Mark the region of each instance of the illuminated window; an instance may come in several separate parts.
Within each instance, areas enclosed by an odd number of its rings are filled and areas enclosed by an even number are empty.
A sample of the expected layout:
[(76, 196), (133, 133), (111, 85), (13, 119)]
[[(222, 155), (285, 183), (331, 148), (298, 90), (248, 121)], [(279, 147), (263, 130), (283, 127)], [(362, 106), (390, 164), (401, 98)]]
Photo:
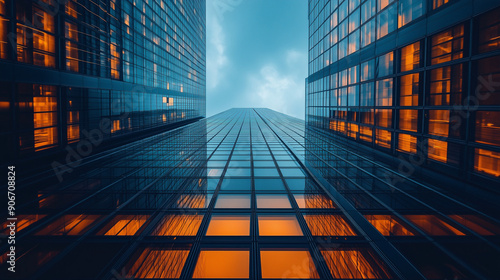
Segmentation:
[(418, 18), (423, 15), (424, 11), (424, 1), (422, 0), (399, 0), (398, 19), (398, 27), (401, 27)]
[(415, 154), (417, 150), (417, 138), (414, 136), (407, 134), (400, 133), (398, 137), (398, 150), (401, 151)]
[[(0, 17), (0, 58), (2, 59), (6, 59), (8, 54), (8, 31), (7, 29), (9, 24), (9, 20), (1, 16)], [(5, 15), (5, 3), (4, 1), (0, 1), (0, 15)]]
[(475, 137), (475, 141), (479, 143), (487, 144), (491, 145), (500, 146), (498, 139), (500, 139), (500, 111), (477, 111), (476, 114)]
[(130, 236), (135, 235), (144, 224), (147, 220), (149, 216), (143, 215), (118, 215), (111, 220), (97, 235), (116, 236)]
[(399, 101), (401, 106), (419, 106), (419, 73), (414, 73), (416, 74), (411, 74), (400, 77), (400, 99)]
[(462, 63), (457, 65), (449, 66), (436, 69), (430, 71), (430, 86), (429, 105), (448, 105), (461, 104), (462, 82)]
[(93, 224), (102, 217), (98, 215), (81, 215), (67, 215), (63, 216), (54, 222), (50, 224), (43, 229), (39, 231), (36, 235), (79, 235), (84, 234), (87, 230), (91, 228)]
[(431, 37), (431, 64), (437, 64), (458, 59), (462, 58), (464, 54), (464, 25), (458, 25), (458, 26), (437, 34)]
[(334, 279), (386, 279), (391, 278), (387, 268), (382, 262), (378, 260), (372, 252), (365, 249), (336, 249), (332, 250), (320, 250), (330, 271)]
[(189, 250), (176, 250), (157, 248), (146, 248), (133, 263), (129, 263), (124, 269), (127, 273), (127, 278), (149, 279), (153, 278), (158, 279), (164, 279), (179, 278), (189, 253)]
[(392, 106), (393, 85), (393, 81), (391, 77), (390, 79), (380, 80), (376, 82), (376, 106)]
[(181, 195), (180, 195), (175, 206), (175, 208), (206, 208), (206, 207), (208, 203), (207, 203), (211, 198), (212, 197), (206, 194), (183, 194)]
[(448, 144), (447, 142), (434, 139), (428, 139), (428, 157), (431, 159), (442, 162), (446, 163), (447, 162), (447, 158)]
[(360, 139), (364, 141), (371, 142), (372, 142), (373, 132), (371, 127), (365, 126), (360, 126), (359, 140)]
[(417, 42), (402, 48), (401, 51), (401, 62), (400, 69), (401, 67), (401, 72), (413, 70), (419, 67), (420, 65), (420, 42)]
[(450, 215), (449, 217), (457, 222), (481, 235), (491, 236), (500, 234), (500, 226), (497, 225), (478, 216), (474, 215)]
[(258, 194), (257, 196), (256, 194), (257, 202), (257, 207), (260, 208), (291, 208), (291, 205), (287, 195), (273, 194)]
[(361, 123), (374, 125), (374, 115), (375, 117), (374, 111), (375, 110), (371, 109), (366, 111), (361, 111), (360, 114), (360, 119)]
[(303, 215), (310, 230), (312, 235), (317, 236), (353, 236), (357, 235), (341, 215), (335, 215), (326, 214), (322, 215)]
[(451, 1), (449, 0), (432, 0), (433, 4), (433, 9), (436, 9), (449, 2)]
[(418, 110), (399, 110), (399, 129), (404, 130), (410, 131), (417, 132), (418, 126)]
[(301, 208), (332, 208), (336, 208), (332, 200), (327, 197), (326, 195), (320, 194), (294, 194), (295, 199), (300, 209)]
[(74, 18), (76, 18), (78, 17), (78, 13), (76, 9), (76, 4), (72, 1), (67, 1), (66, 4), (65, 8), (66, 14)]
[(389, 127), (389, 129), (392, 125), (392, 109), (377, 109), (375, 115), (376, 113), (376, 125), (378, 126), (385, 127)]
[(319, 278), (315, 265), (310, 253), (305, 250), (290, 249), (288, 250), (278, 250), (264, 249), (260, 251), (262, 278), (266, 279), (315, 279)]
[[(18, 215), (16, 216), (17, 220), (16, 225), (16, 231), (19, 232), (21, 231), (32, 224), (42, 219), (48, 215), (44, 215), (34, 214), (32, 215)], [(9, 221), (5, 221), (7, 222), (3, 223), (1, 230), (0, 228), (0, 233), (7, 235), (9, 234), (10, 228), (6, 226), (11, 222)]]
[(241, 215), (213, 215), (210, 221), (208, 229), (206, 235), (209, 236), (248, 236), (250, 233), (250, 217)]
[(73, 23), (67, 22), (65, 23), (65, 27), (66, 47), (66, 69), (72, 71), (77, 72), (79, 71), (79, 67), (78, 44), (77, 46), (78, 38), (78, 32), (77, 25)]
[(478, 43), (478, 49), (479, 53), (483, 53), (500, 49), (500, 10), (498, 8), (479, 17), (477, 21), (477, 26), (479, 42)]
[(375, 140), (376, 145), (387, 148), (391, 148), (391, 141), (392, 137), (391, 136), (391, 132), (386, 130), (376, 129), (376, 142)]
[(404, 215), (404, 217), (413, 223), (426, 233), (429, 235), (441, 236), (454, 235), (466, 235), (448, 223), (434, 215)]
[(249, 278), (249, 267), (250, 263), (249, 258), (250, 258), (248, 250), (214, 250), (202, 249), (197, 261), (192, 278)]
[(412, 236), (414, 235), (406, 226), (391, 215), (365, 215), (365, 217), (382, 235), (387, 236)]
[(484, 173), (498, 177), (500, 177), (500, 152), (496, 152), (483, 149), (476, 148), (475, 151), (474, 170), (478, 172), (484, 172)]
[(250, 196), (245, 194), (219, 194), (217, 198), (217, 202), (216, 203), (215, 208), (250, 208)]
[(302, 236), (303, 234), (299, 224), (295, 216), (291, 215), (259, 215), (258, 219), (259, 233), (260, 236)]
[(429, 118), (429, 122), (428, 133), (432, 135), (442, 136), (447, 137), (449, 134), (450, 112), (449, 110), (429, 110), (428, 112)]
[(202, 215), (188, 214), (173, 214), (165, 216), (157, 227), (153, 232), (152, 235), (159, 236), (195, 236), (201, 223), (203, 217)]

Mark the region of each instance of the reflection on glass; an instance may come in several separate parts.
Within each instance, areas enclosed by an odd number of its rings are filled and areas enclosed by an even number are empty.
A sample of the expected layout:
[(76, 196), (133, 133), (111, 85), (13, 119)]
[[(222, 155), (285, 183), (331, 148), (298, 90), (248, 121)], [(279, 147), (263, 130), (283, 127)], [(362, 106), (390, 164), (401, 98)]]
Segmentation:
[(397, 220), (391, 215), (365, 215), (365, 217), (382, 235), (387, 236), (413, 236), (414, 234), (407, 229), (402, 223)]
[(258, 194), (260, 195), (256, 195), (257, 201), (257, 207), (260, 208), (291, 208), (291, 205), (287, 195), (273, 194)]
[[(20, 231), (34, 223), (43, 218), (47, 216), (48, 215), (43, 215), (35, 214), (33, 215), (17, 215), (16, 230), (16, 232), (20, 232)], [(1, 231), (4, 234), (8, 234), (8, 232), (11, 229), (6, 226), (10, 223), (7, 220), (3, 225)]]
[(262, 278), (267, 279), (271, 278), (278, 279), (315, 279), (319, 278), (315, 265), (310, 253), (305, 250), (260, 250)]
[(208, 204), (211, 198), (211, 195), (203, 194), (184, 194), (180, 195), (177, 201), (177, 207), (175, 208), (205, 208)]
[(455, 27), (442, 32), (435, 35), (431, 37), (431, 64), (437, 64), (453, 60), (459, 59), (463, 57), (464, 39), (464, 25), (462, 24)]
[(38, 232), (36, 235), (80, 235), (86, 232), (92, 225), (95, 222), (102, 216), (98, 215), (85, 215), (65, 215)]
[(355, 236), (356, 234), (349, 224), (345, 220), (341, 215), (335, 215), (326, 214), (322, 215), (304, 215), (304, 218), (313, 236)]
[(201, 223), (203, 217), (202, 215), (186, 214), (175, 214), (170, 215), (166, 215), (162, 220), (157, 228), (153, 231), (152, 235), (161, 236), (195, 236)]
[(448, 216), (457, 222), (481, 235), (500, 235), (500, 226), (493, 224), (493, 223), (475, 215), (452, 215)]
[(249, 278), (249, 250), (233, 250), (229, 251), (215, 250), (201, 250), (200, 254), (198, 258), (192, 278)]
[(208, 229), (206, 235), (209, 236), (248, 236), (250, 233), (250, 217), (241, 215), (213, 215), (210, 221)]
[(500, 176), (500, 152), (496, 152), (488, 150), (475, 148), (474, 170), (478, 172), (483, 172), (495, 176)]
[(342, 249), (338, 250), (322, 250), (321, 252), (334, 279), (384, 279), (391, 278), (387, 269), (372, 253), (366, 250), (346, 249)]
[(281, 179), (273, 179), (269, 178), (267, 179), (259, 178), (261, 179), (255, 178), (257, 179), (254, 179), (255, 186), (255, 190), (257, 191), (264, 190), (273, 190), (284, 191), (285, 189), (284, 185)]
[(105, 227), (97, 234), (100, 235), (123, 236), (128, 236), (135, 235), (141, 227), (142, 227), (149, 217), (150, 216), (144, 215), (118, 215), (109, 222), (106, 227)]
[(239, 194), (219, 194), (217, 198), (217, 202), (216, 203), (215, 208), (250, 208), (250, 197), (249, 195)]
[(465, 234), (446, 222), (434, 215), (404, 215), (404, 217), (413, 223), (429, 235), (443, 236), (450, 235), (465, 235)]
[(295, 199), (300, 209), (301, 208), (336, 208), (332, 200), (327, 197), (323, 194), (294, 194)]
[(250, 191), (251, 189), (251, 179), (238, 179), (228, 178), (224, 178), (221, 185), (221, 190), (243, 190)]
[(428, 157), (431, 159), (442, 162), (446, 163), (447, 161), (447, 156), (448, 142), (443, 141), (434, 139), (428, 139)]
[(125, 271), (127, 271), (127, 278), (129, 277), (146, 279), (157, 278), (179, 278), (181, 274), (183, 267), (189, 253), (189, 250), (174, 250), (164, 249), (146, 248), (132, 265), (131, 263), (125, 267)]
[(258, 217), (259, 235), (264, 236), (302, 236), (303, 234), (299, 224), (295, 216), (291, 215), (261, 215)]

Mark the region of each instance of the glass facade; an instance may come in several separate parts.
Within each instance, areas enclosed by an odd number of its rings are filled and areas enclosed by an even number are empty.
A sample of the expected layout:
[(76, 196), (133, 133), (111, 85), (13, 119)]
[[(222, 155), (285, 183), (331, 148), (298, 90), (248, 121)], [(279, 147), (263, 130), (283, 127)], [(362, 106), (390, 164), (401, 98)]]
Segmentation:
[(104, 142), (111, 143), (140, 135), (137, 133), (161, 129), (200, 118), (205, 116), (205, 75), (206, 34), (205, 29), (205, 1), (123, 0), (92, 1), (85, 0), (57, 1), (53, 0), (33, 1), (2, 0), (0, 4), (0, 115), (5, 119), (0, 130), (0, 144), (7, 148), (2, 150), (2, 159), (10, 159), (37, 156), (51, 153), (90, 139), (90, 135), (97, 130)]
[(309, 76), (306, 83), (306, 120), (307, 124), (346, 138), (398, 160), (416, 166), (436, 170), (442, 174), (498, 191), (500, 169), (499, 146), (500, 126), (495, 116), (500, 116), (499, 86), (500, 82), (500, 41), (500, 8), (498, 3), (483, 5), (473, 1), (387, 0), (321, 0), (309, 2)]
[[(409, 179), (367, 157), (360, 156), (352, 145), (345, 144), (317, 129), (306, 128), (303, 121), (266, 109), (232, 109), (221, 114), (125, 145), (115, 150), (88, 157), (63, 182), (56, 182), (53, 173), (34, 174), (19, 169), (18, 216), (16, 279), (40, 278), (47, 279), (222, 279), (467, 279), (493, 278), (500, 273), (498, 266), (500, 225), (494, 204), (462, 203), (470, 197), (438, 191)], [(6, 255), (2, 254), (1, 278), (11, 279), (4, 260)], [(0, 230), (3, 235), (9, 231), (5, 222)], [(385, 174), (392, 174), (390, 183)]]

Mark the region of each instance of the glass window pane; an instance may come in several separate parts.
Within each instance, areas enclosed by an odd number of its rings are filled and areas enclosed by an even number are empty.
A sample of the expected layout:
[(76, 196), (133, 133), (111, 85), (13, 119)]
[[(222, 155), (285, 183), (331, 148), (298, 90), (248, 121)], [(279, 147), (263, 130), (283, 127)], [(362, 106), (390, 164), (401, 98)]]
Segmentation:
[(309, 214), (303, 216), (313, 236), (353, 236), (357, 235), (351, 227), (345, 220), (342, 216), (338, 215), (331, 215), (327, 214), (321, 215), (307, 215)]
[(370, 251), (365, 249), (338, 249), (334, 250), (322, 250), (321, 252), (330, 271), (334, 279), (386, 279), (391, 278), (388, 268)]
[(165, 216), (157, 227), (152, 234), (154, 236), (195, 236), (201, 223), (203, 217), (202, 215), (186, 214), (171, 214)]
[(293, 215), (259, 215), (258, 219), (259, 233), (260, 236), (302, 236), (303, 234), (299, 224), (295, 216)]
[(146, 248), (135, 261), (125, 266), (124, 270), (127, 271), (127, 275), (131, 275), (135, 278), (179, 278), (190, 250), (174, 250), (157, 248)]
[(198, 258), (192, 278), (249, 278), (249, 250), (212, 250), (202, 249)]
[(315, 279), (319, 278), (314, 262), (309, 252), (305, 250), (295, 250), (291, 249), (289, 250), (260, 250), (261, 263), (262, 277), (264, 279), (306, 279)]
[(257, 196), (256, 194), (257, 202), (257, 207), (260, 208), (291, 208), (291, 205), (287, 195), (273, 194), (258, 194)]
[(391, 215), (365, 215), (365, 217), (382, 235), (387, 236), (412, 236), (415, 234), (409, 230), (407, 226), (406, 226)]
[(448, 235), (465, 235), (465, 234), (446, 222), (434, 215), (404, 215), (404, 217), (413, 223), (429, 235), (443, 236)]
[(250, 208), (250, 195), (230, 194), (219, 194), (217, 198), (217, 202), (216, 203), (215, 208)]
[(250, 233), (250, 217), (241, 215), (222, 215), (214, 214), (211, 219), (209, 225), (206, 235), (209, 236), (248, 236)]
[(331, 199), (329, 199), (326, 195), (322, 194), (294, 194), (294, 197), (299, 207), (304, 209), (311, 208), (311, 209), (318, 208), (336, 208), (336, 207)]

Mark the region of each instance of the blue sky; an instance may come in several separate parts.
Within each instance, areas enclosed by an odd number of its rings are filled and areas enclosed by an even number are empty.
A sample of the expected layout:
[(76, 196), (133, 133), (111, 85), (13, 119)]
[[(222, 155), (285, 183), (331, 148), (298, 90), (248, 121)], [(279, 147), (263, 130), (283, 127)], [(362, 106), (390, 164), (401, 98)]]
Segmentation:
[(265, 107), (303, 119), (304, 115), (304, 82), (307, 75), (307, 30), (308, 26), (307, 17), (307, 0), (207, 0), (207, 117), (228, 109), (236, 107)]

